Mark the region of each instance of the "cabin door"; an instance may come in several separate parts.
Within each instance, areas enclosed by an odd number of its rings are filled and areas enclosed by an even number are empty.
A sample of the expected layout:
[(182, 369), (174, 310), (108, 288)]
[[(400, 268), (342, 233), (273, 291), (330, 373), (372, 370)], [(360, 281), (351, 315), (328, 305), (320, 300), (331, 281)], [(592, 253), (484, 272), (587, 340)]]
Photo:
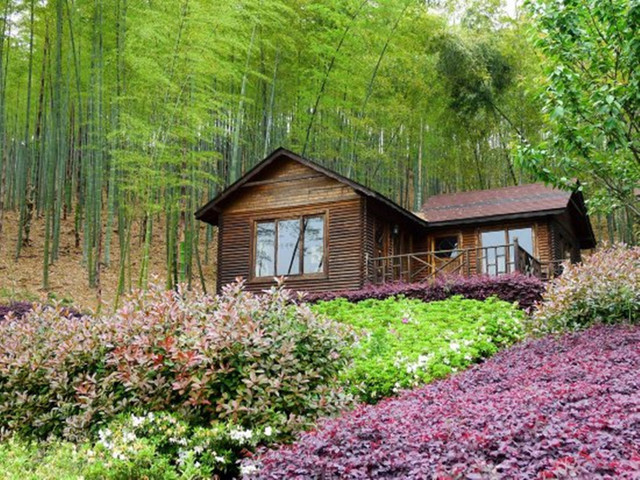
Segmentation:
[(383, 281), (387, 281), (392, 280), (393, 275), (392, 272), (392, 259), (390, 258), (392, 245), (391, 244), (391, 232), (388, 224), (376, 218), (374, 225), (374, 249), (373, 256), (375, 260), (375, 264), (373, 266), (376, 278)]

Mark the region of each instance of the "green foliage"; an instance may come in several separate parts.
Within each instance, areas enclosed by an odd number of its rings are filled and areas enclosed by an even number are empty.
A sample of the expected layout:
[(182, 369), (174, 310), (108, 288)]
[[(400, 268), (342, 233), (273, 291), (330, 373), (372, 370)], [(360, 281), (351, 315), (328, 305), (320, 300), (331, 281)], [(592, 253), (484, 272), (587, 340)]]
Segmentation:
[(354, 327), (361, 334), (354, 350), (355, 359), (353, 367), (346, 371), (344, 380), (361, 399), (371, 403), (393, 394), (400, 389), (412, 387), (460, 370), (493, 354), (521, 338), (523, 334), (522, 324), (524, 315), (515, 305), (492, 298), (485, 301), (468, 300), (456, 297), (443, 301), (425, 303), (418, 300), (391, 297), (385, 300), (367, 300), (357, 303), (351, 303), (343, 299), (317, 303), (312, 307), (314, 311)]
[(579, 265), (566, 264), (562, 276), (550, 283), (541, 303), (535, 312), (532, 320), (531, 329), (538, 334), (572, 331), (586, 328), (594, 324), (610, 324), (640, 321), (640, 247), (627, 247), (622, 244), (612, 247), (604, 248), (589, 256)]
[(520, 153), (520, 162), (538, 175), (541, 180), (565, 186), (570, 178), (575, 177), (586, 183), (594, 198), (590, 203), (591, 209), (607, 212), (623, 205), (637, 220), (640, 216), (640, 206), (633, 190), (640, 186), (640, 125), (637, 120), (640, 107), (640, 73), (637, 66), (640, 61), (640, 43), (637, 38), (640, 27), (640, 2), (625, 0), (581, 0), (570, 2), (544, 0), (529, 3), (533, 18), (536, 44), (544, 55), (547, 78), (541, 94), (545, 103), (544, 110), (549, 120), (549, 131), (544, 142), (524, 145)]
[(66, 480), (77, 479), (88, 466), (88, 462), (76, 445), (69, 442), (53, 441), (47, 444), (23, 441), (13, 438), (0, 443), (0, 477), (7, 480)]
[(170, 410), (180, 414), (194, 426), (228, 421), (246, 428), (274, 427), (282, 438), (312, 424), (318, 416), (335, 413), (349, 404), (350, 400), (336, 383), (337, 376), (349, 362), (350, 335), (344, 327), (316, 316), (306, 306), (296, 304), (286, 291), (275, 289), (261, 296), (244, 292), (241, 283), (226, 287), (222, 295), (214, 297), (184, 291), (165, 291), (159, 288), (132, 294), (122, 308), (112, 316), (67, 318), (60, 309), (36, 309), (19, 321), (3, 322), (0, 326), (0, 427), (4, 433), (15, 432), (27, 437), (45, 438), (53, 434), (76, 440), (85, 438), (119, 414), (142, 409), (155, 411)]

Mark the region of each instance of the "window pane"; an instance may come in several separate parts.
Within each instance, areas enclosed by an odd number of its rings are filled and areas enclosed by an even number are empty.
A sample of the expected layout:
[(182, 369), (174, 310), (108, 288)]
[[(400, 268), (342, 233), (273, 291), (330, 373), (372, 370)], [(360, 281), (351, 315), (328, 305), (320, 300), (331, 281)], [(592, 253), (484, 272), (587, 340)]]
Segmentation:
[(255, 277), (273, 276), (275, 273), (275, 222), (261, 222), (257, 224), (255, 271)]
[[(506, 259), (506, 248), (504, 247), (506, 240), (505, 235), (505, 231), (501, 230), (497, 231), (481, 232), (481, 243), (483, 248), (483, 272), (491, 275), (495, 275), (507, 272)], [(486, 247), (499, 247), (497, 248), (492, 248), (484, 249)]]
[(446, 237), (440, 237), (435, 239), (435, 246), (436, 256), (440, 258), (453, 258), (459, 255), (458, 248), (458, 236), (448, 236)]
[(514, 243), (514, 240), (517, 239), (520, 247), (527, 251), (529, 254), (533, 256), (533, 233), (532, 228), (522, 228), (518, 229), (512, 229), (508, 231), (509, 241), (510, 244)]
[(300, 234), (300, 219), (293, 220), (278, 221), (278, 241), (277, 264), (277, 275), (295, 275), (300, 273), (300, 243), (301, 239)]
[(304, 244), (303, 269), (304, 273), (318, 273), (323, 271), (324, 261), (324, 217), (308, 217), (304, 219)]

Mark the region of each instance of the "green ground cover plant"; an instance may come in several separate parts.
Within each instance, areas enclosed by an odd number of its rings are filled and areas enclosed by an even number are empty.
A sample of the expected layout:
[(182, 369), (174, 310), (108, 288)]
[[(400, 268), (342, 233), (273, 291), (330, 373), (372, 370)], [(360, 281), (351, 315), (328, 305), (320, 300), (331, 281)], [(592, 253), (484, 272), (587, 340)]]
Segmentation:
[(400, 390), (416, 386), (461, 370), (495, 353), (500, 349), (514, 343), (523, 337), (523, 322), (525, 315), (516, 305), (493, 298), (482, 301), (453, 297), (446, 300), (426, 303), (418, 300), (401, 297), (391, 297), (383, 300), (366, 300), (354, 304), (343, 298), (319, 303), (312, 306), (313, 311), (355, 328), (359, 335), (359, 339), (354, 348), (354, 362), (344, 375), (344, 380), (354, 393), (364, 401), (372, 403), (394, 394)]

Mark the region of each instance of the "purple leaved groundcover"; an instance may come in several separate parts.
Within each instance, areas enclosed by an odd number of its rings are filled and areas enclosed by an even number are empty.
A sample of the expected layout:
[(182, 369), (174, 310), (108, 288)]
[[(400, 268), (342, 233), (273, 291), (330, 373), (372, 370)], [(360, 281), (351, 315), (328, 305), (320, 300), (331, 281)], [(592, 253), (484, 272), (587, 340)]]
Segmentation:
[(246, 478), (275, 479), (458, 479), (612, 478), (640, 479), (640, 327), (627, 326), (593, 328), (581, 333), (530, 341), (499, 354), (483, 364), (465, 372), (372, 406), (362, 406), (340, 418), (324, 421), (318, 430), (303, 434), (295, 444), (263, 452), (245, 464), (244, 471), (258, 470)]
[(357, 302), (368, 299), (383, 299), (393, 296), (403, 295), (408, 298), (414, 298), (427, 302), (431, 301), (444, 300), (455, 295), (460, 295), (466, 298), (480, 300), (495, 296), (505, 301), (519, 303), (520, 308), (530, 310), (536, 302), (540, 301), (545, 290), (545, 283), (538, 278), (517, 273), (496, 276), (480, 275), (468, 277), (461, 276), (439, 277), (432, 281), (417, 283), (390, 283), (382, 285), (371, 285), (359, 290), (326, 292), (309, 294), (305, 299), (310, 302), (327, 301), (337, 298), (344, 298), (351, 302)]
[[(11, 312), (13, 317), (19, 319), (23, 317), (32, 310), (33, 310), (34, 304), (30, 302), (21, 301), (18, 301), (7, 304), (0, 304), (0, 321), (4, 320)], [(73, 308), (63, 307), (63, 313), (70, 318), (79, 318), (83, 315)]]

